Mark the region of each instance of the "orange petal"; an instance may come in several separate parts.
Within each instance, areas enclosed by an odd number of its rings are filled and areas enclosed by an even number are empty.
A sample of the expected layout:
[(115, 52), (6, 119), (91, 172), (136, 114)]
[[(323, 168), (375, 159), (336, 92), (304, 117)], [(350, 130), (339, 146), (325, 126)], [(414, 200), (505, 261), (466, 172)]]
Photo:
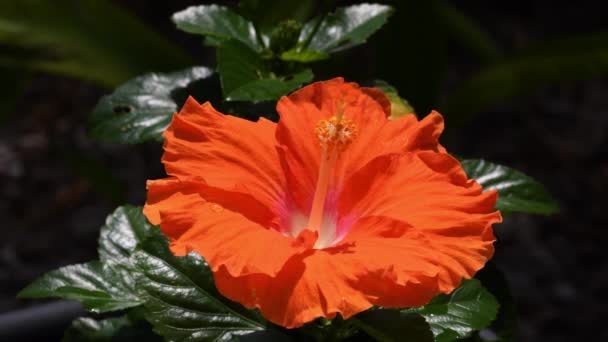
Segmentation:
[(462, 277), (470, 278), (492, 257), (494, 236), (490, 225), (501, 221), (500, 213), (494, 210), (497, 194), (494, 190), (482, 193), (482, 187), (473, 180), (468, 180), (458, 161), (447, 154), (424, 151), (423, 152), (387, 155), (377, 158), (358, 171), (346, 184), (338, 199), (338, 211), (340, 217), (349, 217), (351, 221), (364, 216), (383, 216), (408, 223), (427, 236), (433, 247), (429, 250), (441, 257), (437, 264), (440, 268), (440, 288), (442, 292), (449, 292), (460, 284)]
[(259, 308), (264, 317), (277, 324), (289, 328), (298, 327), (319, 317), (333, 318), (337, 313), (348, 318), (375, 305), (391, 307), (406, 307), (426, 304), (437, 292), (437, 268), (434, 264), (428, 243), (423, 235), (402, 222), (380, 217), (370, 217), (356, 222), (351, 235), (338, 246), (323, 250), (314, 250), (292, 257), (275, 278), (262, 275), (251, 275), (235, 278), (223, 269), (216, 273), (216, 286), (223, 295), (250, 308)]
[[(172, 252), (177, 255), (184, 255), (193, 250), (204, 257), (214, 272), (223, 266), (232, 276), (238, 276), (257, 273), (273, 276), (282, 269), (287, 260), (292, 256), (311, 246), (314, 241), (304, 241), (288, 237), (272, 229), (267, 229), (237, 212), (205, 199), (214, 197), (214, 189), (204, 185), (185, 182), (174, 178), (148, 182), (148, 200), (144, 208), (144, 213), (153, 224), (160, 224), (161, 230), (170, 239)], [(222, 198), (227, 203), (239, 202), (242, 195), (238, 193), (222, 192)], [(268, 253), (268, 247), (272, 245), (272, 253)]]
[(285, 180), (276, 149), (274, 134), (276, 124), (264, 119), (254, 122), (219, 113), (208, 103), (200, 105), (190, 96), (180, 112), (175, 114), (170, 125), (164, 134), (165, 139), (163, 161), (167, 173), (182, 180), (203, 179), (205, 183), (213, 187), (255, 195), (256, 199), (274, 211), (282, 210), (279, 205), (285, 202)]
[[(360, 88), (356, 83), (345, 83), (341, 77), (327, 81), (314, 83), (299, 90), (286, 97), (281, 98), (277, 105), (280, 118), (276, 133), (276, 138), (279, 143), (290, 191), (300, 211), (306, 214), (309, 212), (318, 175), (321, 151), (318, 138), (315, 132), (316, 125), (321, 120), (330, 118), (336, 115), (341, 102), (344, 106), (344, 117), (350, 119), (359, 130), (359, 135), (348, 148), (348, 153), (352, 158), (344, 157), (343, 160), (355, 160), (361, 155), (366, 154), (366, 149), (376, 138), (379, 131), (387, 120), (387, 116), (390, 112), (390, 107), (386, 107), (387, 101), (382, 93), (374, 89), (366, 88)], [(346, 166), (337, 168), (346, 169), (353, 169)], [(341, 163), (352, 164), (348, 161), (342, 161)]]

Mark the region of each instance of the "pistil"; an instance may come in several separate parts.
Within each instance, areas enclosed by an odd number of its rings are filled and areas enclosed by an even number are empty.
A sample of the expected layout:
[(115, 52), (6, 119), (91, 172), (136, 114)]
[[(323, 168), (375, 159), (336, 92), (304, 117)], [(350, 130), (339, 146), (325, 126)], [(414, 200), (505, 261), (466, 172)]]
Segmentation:
[(321, 148), (321, 156), (318, 177), (317, 181), (308, 223), (308, 229), (318, 232), (318, 239), (314, 247), (318, 249), (329, 247), (334, 240), (336, 231), (335, 222), (323, 222), (328, 220), (326, 213), (327, 197), (329, 190), (332, 185), (332, 177), (334, 168), (339, 156), (357, 135), (357, 130), (352, 121), (344, 118), (344, 106), (342, 102), (339, 102), (337, 114), (333, 117), (327, 120), (321, 120), (317, 125), (316, 132)]

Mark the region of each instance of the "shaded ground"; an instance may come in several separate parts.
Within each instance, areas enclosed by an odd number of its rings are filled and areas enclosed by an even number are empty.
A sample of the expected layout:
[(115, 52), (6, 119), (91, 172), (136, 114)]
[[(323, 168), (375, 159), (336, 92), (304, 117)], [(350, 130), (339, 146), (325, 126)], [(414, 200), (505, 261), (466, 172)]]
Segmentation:
[[(605, 147), (608, 141), (608, 81), (600, 78), (548, 87), (504, 104), (479, 116), (463, 128), (452, 128), (447, 117), (448, 139), (443, 142), (453, 152), (466, 157), (481, 157), (515, 167), (542, 181), (561, 203), (562, 213), (550, 218), (514, 215), (495, 230), (499, 238), (496, 261), (506, 273), (518, 305), (520, 317), (520, 341), (537, 341), (608, 340), (608, 329), (604, 328), (603, 318), (608, 316), (608, 258), (604, 255), (608, 237), (606, 210), (608, 203), (604, 193), (608, 186), (608, 156)], [(96, 259), (96, 237), (106, 215), (119, 203), (142, 204), (145, 197), (145, 180), (162, 176), (160, 145), (120, 146), (99, 144), (86, 137), (85, 127), (87, 114), (104, 90), (81, 82), (37, 74), (20, 102), (16, 114), (0, 125), (0, 214), (4, 235), (0, 243), (0, 314), (35, 302), (14, 300), (14, 294), (43, 272), (63, 265)], [(482, 3), (471, 5), (470, 12), (484, 23), (496, 37), (509, 46), (557, 33), (596, 29), (590, 7), (559, 4), (549, 16), (545, 9), (552, 3), (536, 0), (532, 6), (507, 8), (499, 15)], [(170, 11), (161, 5), (145, 15), (148, 21), (159, 24), (161, 29), (170, 31), (170, 24), (162, 20)], [(456, 58), (449, 70), (455, 83), (470, 66), (462, 65), (462, 58)], [(145, 8), (142, 1), (130, 1), (129, 5), (141, 14)], [(193, 43), (185, 39), (182, 44), (189, 46)]]

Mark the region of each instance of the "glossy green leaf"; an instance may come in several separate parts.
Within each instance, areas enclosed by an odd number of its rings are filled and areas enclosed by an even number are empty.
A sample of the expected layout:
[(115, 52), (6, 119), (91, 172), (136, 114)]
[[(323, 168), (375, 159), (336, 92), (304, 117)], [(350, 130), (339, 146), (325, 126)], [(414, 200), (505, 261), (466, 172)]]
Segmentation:
[(496, 317), (498, 311), (499, 305), (493, 295), (485, 289), (477, 279), (463, 280), (461, 286), (455, 290), (449, 295), (441, 295), (436, 297), (428, 304), (423, 307), (403, 310), (409, 313), (418, 313), (424, 317), (430, 326), (436, 342), (444, 342), (453, 341), (458, 338), (463, 338), (468, 336), (474, 331), (482, 329), (488, 326)]
[(95, 319), (86, 317), (75, 319), (70, 326), (65, 332), (62, 342), (120, 342), (143, 341), (162, 341), (161, 337), (153, 333), (150, 326), (146, 322), (134, 320), (127, 314), (122, 316), (96, 320)]
[(499, 341), (507, 342), (516, 340), (517, 318), (515, 303), (510, 291), (506, 277), (493, 261), (489, 261), (475, 276), (490, 293), (497, 299), (500, 304), (498, 315), (491, 325), (483, 329), (489, 331), (493, 335), (497, 337)]
[(462, 165), (469, 178), (473, 178), (482, 185), (484, 189), (496, 189), (499, 194), (496, 208), (505, 212), (522, 212), (547, 215), (559, 212), (559, 206), (546, 191), (543, 185), (522, 173), (509, 167), (491, 163), (481, 159), (468, 159), (462, 161)]
[(131, 267), (131, 256), (138, 244), (142, 243), (146, 238), (150, 237), (153, 231), (158, 229), (150, 225), (143, 214), (141, 207), (125, 206), (117, 208), (112, 214), (107, 217), (105, 225), (101, 229), (98, 244), (98, 251), (101, 262), (113, 262), (127, 267)]
[(410, 105), (408, 101), (400, 97), (397, 89), (386, 82), (381, 80), (375, 80), (374, 83), (374, 87), (378, 88), (385, 94), (391, 103), (391, 112), (390, 119), (395, 119), (406, 115), (415, 114), (414, 108)]
[(163, 71), (177, 68), (190, 64), (191, 60), (182, 50), (148, 27), (137, 18), (110, 1), (106, 0), (55, 1), (35, 0), (1, 0), (0, 5), (0, 64), (8, 64), (14, 67), (19, 67), (56, 73), (93, 81), (109, 86), (115, 86), (138, 74), (155, 70)]
[(322, 52), (311, 50), (307, 50), (291, 49), (284, 52), (280, 55), (280, 59), (285, 61), (289, 61), (303, 63), (309, 63), (324, 60), (329, 58), (328, 54)]
[(171, 341), (192, 341), (197, 340), (222, 341), (229, 340), (234, 336), (245, 335), (266, 329), (259, 317), (222, 297), (215, 289), (213, 275), (205, 261), (198, 255), (193, 252), (184, 257), (177, 257), (172, 254), (164, 237), (158, 235), (145, 241), (133, 256), (135, 264), (141, 272), (141, 277), (138, 281), (139, 287), (146, 293), (145, 300), (146, 317), (154, 327), (154, 331)]
[(241, 42), (232, 40), (224, 43), (218, 48), (217, 53), (218, 70), (220, 74), (224, 96), (227, 101), (250, 101), (254, 102), (275, 100), (298, 88), (304, 83), (311, 81), (313, 77), (312, 73), (308, 68), (298, 73), (279, 77), (270, 72), (259, 55)]
[(146, 220), (140, 207), (125, 206), (117, 208), (107, 219), (106, 223), (101, 229), (99, 241), (99, 249), (100, 261), (95, 261), (84, 264), (68, 266), (49, 272), (31, 284), (19, 293), (19, 297), (30, 298), (58, 297), (82, 302), (86, 308), (94, 312), (103, 312), (119, 310), (141, 305), (140, 291), (135, 282), (135, 276), (138, 271), (133, 267), (130, 257), (136, 246), (151, 234), (152, 227)]
[(364, 43), (370, 36), (384, 25), (391, 14), (392, 10), (390, 6), (378, 4), (360, 4), (339, 8), (334, 12), (322, 17), (318, 17), (305, 24), (300, 35), (299, 41), (303, 44), (305, 49), (331, 53), (350, 48)]
[(163, 74), (159, 73), (152, 73), (137, 77), (131, 80), (118, 88), (111, 94), (103, 97), (94, 109), (91, 119), (91, 135), (100, 140), (121, 143), (138, 143), (149, 140), (162, 140), (162, 134), (170, 122), (173, 114), (182, 104), (183, 99), (176, 99), (176, 95), (181, 91), (193, 87), (196, 83), (210, 78), (213, 73), (209, 68), (199, 66), (176, 72)]
[(264, 48), (256, 36), (256, 31), (253, 24), (226, 7), (213, 4), (209, 5), (193, 6), (174, 14), (172, 19), (176, 24), (179, 29), (187, 32), (209, 36), (215, 38), (208, 42), (217, 42), (212, 45), (215, 45), (220, 41), (233, 39), (242, 42), (250, 48), (257, 51)]
[(290, 76), (279, 79), (262, 79), (253, 81), (245, 84), (229, 93), (227, 100), (236, 101), (254, 101), (252, 102), (262, 101), (275, 100), (299, 88), (302, 84), (310, 82), (313, 78), (312, 72), (308, 69)]
[(97, 313), (120, 310), (140, 305), (141, 301), (134, 293), (134, 280), (129, 276), (129, 272), (118, 265), (104, 265), (100, 262), (94, 261), (87, 263), (67, 266), (47, 273), (24, 289), (18, 294), (18, 298), (38, 298), (55, 297), (79, 301), (89, 310)]
[(578, 80), (608, 74), (608, 32), (589, 34), (563, 38), (534, 47), (523, 50), (513, 57), (505, 59), (499, 63), (491, 65), (481, 70), (455, 90), (447, 99), (442, 110), (450, 115), (456, 115), (463, 120), (480, 111), (488, 109), (500, 102), (513, 96), (518, 95), (548, 84), (565, 81)]
[(404, 312), (399, 310), (387, 309), (383, 309), (377, 310), (371, 309), (356, 316), (352, 319), (355, 326), (366, 333), (377, 341), (386, 342), (397, 342), (402, 341), (407, 337), (407, 341), (416, 342), (434, 342), (434, 336), (429, 325), (423, 317), (417, 314)]

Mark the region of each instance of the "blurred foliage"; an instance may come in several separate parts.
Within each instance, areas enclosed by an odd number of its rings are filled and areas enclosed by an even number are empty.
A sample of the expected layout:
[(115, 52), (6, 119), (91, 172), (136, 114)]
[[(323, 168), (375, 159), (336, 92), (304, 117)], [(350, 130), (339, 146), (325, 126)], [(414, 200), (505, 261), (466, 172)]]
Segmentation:
[(559, 38), (518, 51), (512, 56), (504, 58), (483, 68), (469, 79), (461, 84), (448, 98), (444, 106), (448, 113), (462, 119), (466, 119), (472, 114), (488, 109), (504, 100), (536, 89), (541, 86), (559, 82), (585, 79), (608, 73), (608, 32), (587, 33), (574, 36)]
[(121, 8), (106, 0), (55, 1), (37, 0), (3, 0), (0, 4), (0, 65), (46, 71), (92, 81), (108, 86), (115, 86), (140, 73), (153, 70), (164, 71), (189, 64), (191, 60), (183, 51), (143, 24), (140, 20)]

